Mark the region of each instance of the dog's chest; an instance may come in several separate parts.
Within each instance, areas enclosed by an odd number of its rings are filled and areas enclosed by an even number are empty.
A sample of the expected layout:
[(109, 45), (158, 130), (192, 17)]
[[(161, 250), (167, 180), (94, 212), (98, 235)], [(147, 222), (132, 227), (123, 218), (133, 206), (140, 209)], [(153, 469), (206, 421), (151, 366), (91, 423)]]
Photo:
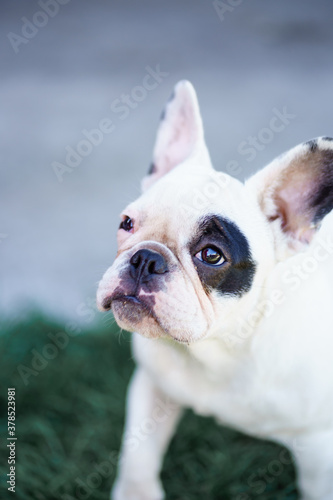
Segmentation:
[(279, 395), (258, 376), (254, 367), (249, 359), (240, 360), (236, 363), (220, 352), (214, 344), (201, 347), (200, 353), (194, 353), (190, 356), (186, 354), (186, 347), (162, 344), (144, 339), (138, 335), (134, 335), (134, 351), (137, 361), (146, 368), (154, 382), (159, 387), (172, 398), (184, 406), (191, 408), (200, 415), (207, 416), (213, 416), (221, 423), (234, 427), (251, 434), (264, 437), (278, 435), (280, 429), (285, 426), (283, 413), (277, 407), (276, 399), (279, 400)]

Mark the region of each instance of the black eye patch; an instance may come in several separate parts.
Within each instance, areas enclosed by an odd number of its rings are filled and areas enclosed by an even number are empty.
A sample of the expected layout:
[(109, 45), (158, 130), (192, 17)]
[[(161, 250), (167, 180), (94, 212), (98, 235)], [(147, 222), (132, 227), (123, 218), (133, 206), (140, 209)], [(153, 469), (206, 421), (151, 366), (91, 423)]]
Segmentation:
[[(189, 249), (192, 256), (193, 262), (203, 286), (207, 293), (214, 289), (222, 294), (237, 296), (241, 296), (250, 290), (255, 273), (256, 265), (252, 257), (248, 241), (236, 224), (222, 217), (214, 215), (210, 215), (200, 220), (196, 236), (190, 244)], [(194, 256), (203, 249), (212, 245), (221, 250), (226, 260), (221, 266), (209, 266)]]

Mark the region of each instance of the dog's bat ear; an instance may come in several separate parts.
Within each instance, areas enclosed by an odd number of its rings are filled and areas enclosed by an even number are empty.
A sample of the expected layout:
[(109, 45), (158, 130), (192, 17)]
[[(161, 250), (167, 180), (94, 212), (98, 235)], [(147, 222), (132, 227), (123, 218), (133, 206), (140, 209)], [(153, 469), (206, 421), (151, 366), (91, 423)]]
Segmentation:
[(184, 80), (177, 83), (171, 96), (166, 104), (161, 116), (156, 139), (153, 155), (153, 161), (150, 167), (148, 174), (142, 181), (142, 187), (143, 191), (175, 167), (199, 151), (205, 155), (205, 159), (209, 157), (207, 149), (204, 142), (204, 135), (202, 121), (198, 102), (195, 90), (189, 81)]
[(247, 185), (256, 192), (261, 209), (271, 225), (274, 234), (277, 253), (281, 259), (305, 248), (311, 241), (324, 217), (333, 209), (333, 139), (328, 137), (320, 137), (297, 146), (279, 157), (270, 164), (247, 181)]

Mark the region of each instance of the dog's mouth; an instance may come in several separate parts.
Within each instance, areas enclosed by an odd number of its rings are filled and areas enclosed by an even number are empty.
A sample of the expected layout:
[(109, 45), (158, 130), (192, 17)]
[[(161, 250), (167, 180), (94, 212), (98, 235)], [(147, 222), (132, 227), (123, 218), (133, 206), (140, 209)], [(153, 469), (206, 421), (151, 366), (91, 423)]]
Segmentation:
[(115, 301), (126, 302), (132, 302), (137, 304), (141, 304), (141, 302), (136, 295), (129, 295), (117, 293), (105, 298), (102, 305), (104, 309), (111, 309), (112, 305)]
[(175, 333), (156, 313), (154, 309), (156, 299), (154, 294), (136, 293), (132, 291), (127, 294), (123, 288), (117, 287), (112, 294), (103, 299), (102, 306), (104, 310), (111, 310), (119, 326), (125, 330), (139, 333), (143, 336), (149, 338), (161, 338), (172, 339), (178, 343), (187, 345), (190, 343), (188, 338), (182, 336)]
[(104, 299), (103, 304), (103, 308), (112, 310), (117, 320), (124, 323), (135, 326), (143, 320), (149, 317), (159, 323), (153, 308), (155, 301), (153, 296), (151, 295), (144, 296), (143, 298), (136, 295), (129, 295), (117, 292)]

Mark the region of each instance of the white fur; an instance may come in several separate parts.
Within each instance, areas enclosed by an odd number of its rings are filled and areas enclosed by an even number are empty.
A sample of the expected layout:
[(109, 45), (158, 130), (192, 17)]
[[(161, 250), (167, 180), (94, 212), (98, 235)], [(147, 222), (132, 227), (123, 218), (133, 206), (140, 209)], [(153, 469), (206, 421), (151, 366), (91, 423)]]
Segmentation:
[[(126, 428), (123, 441), (121, 465), (112, 498), (116, 500), (158, 500), (164, 497), (158, 477), (166, 447), (180, 416), (182, 407), (192, 407), (198, 414), (215, 416), (218, 421), (254, 436), (275, 440), (287, 446), (294, 454), (298, 470), (299, 487), (304, 500), (333, 500), (333, 336), (332, 327), (333, 273), (332, 214), (326, 217), (322, 227), (317, 233), (311, 226), (301, 233), (285, 234), (279, 219), (269, 222), (269, 217), (276, 208), (272, 193), (279, 187), (278, 178), (296, 158), (306, 158), (309, 148), (304, 144), (282, 156), (244, 185), (228, 176), (222, 177), (212, 169), (203, 139), (201, 120), (193, 87), (186, 81), (176, 87), (175, 99), (168, 104), (165, 119), (161, 125), (155, 150), (156, 172), (144, 182), (145, 193), (123, 212), (136, 220), (134, 234), (120, 234), (118, 258), (102, 279), (98, 294), (99, 306), (118, 284), (118, 272), (139, 248), (158, 249), (174, 266), (174, 275), (165, 292), (156, 292), (156, 312), (161, 321), (160, 327), (144, 321), (133, 338), (134, 355), (138, 365), (129, 390)], [(257, 269), (251, 290), (241, 297), (224, 297), (213, 292), (208, 299), (200, 284), (186, 246), (200, 213), (219, 213), (237, 224), (247, 237)], [(332, 149), (332, 142), (319, 140), (318, 148)], [(188, 121), (184, 116), (192, 118), (188, 129), (179, 131), (177, 123), (184, 129)], [(143, 433), (142, 428), (149, 423), (154, 431)], [(133, 433), (137, 435), (139, 446), (134, 446)], [(307, 242), (302, 236), (306, 230)], [(176, 125), (177, 133), (171, 134)]]

